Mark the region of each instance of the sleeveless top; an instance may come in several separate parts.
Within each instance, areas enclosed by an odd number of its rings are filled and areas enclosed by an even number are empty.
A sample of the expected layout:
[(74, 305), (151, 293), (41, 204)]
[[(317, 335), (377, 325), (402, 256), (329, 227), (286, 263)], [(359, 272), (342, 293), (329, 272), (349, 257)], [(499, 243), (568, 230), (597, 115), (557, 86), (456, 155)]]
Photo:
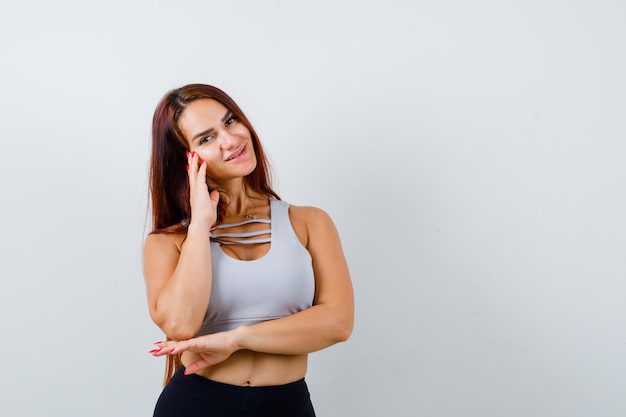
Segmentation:
[[(288, 212), (289, 204), (280, 200), (270, 199), (270, 219), (253, 219), (238, 223), (218, 225), (211, 230), (226, 229), (249, 223), (267, 223), (267, 228), (258, 232), (236, 233), (223, 232), (218, 234), (212, 234), (211, 251), (213, 269), (212, 288), (208, 309), (197, 336), (230, 330), (243, 325), (250, 325), (290, 315), (312, 306), (315, 289), (315, 284), (311, 256), (299, 240), (291, 224)], [(254, 260), (238, 260), (225, 254), (220, 246), (229, 242), (217, 241), (218, 236), (233, 238), (242, 238), (236, 242), (243, 244), (271, 242), (269, 250), (262, 258)], [(263, 239), (255, 239), (260, 235), (269, 233), (270, 237)]]

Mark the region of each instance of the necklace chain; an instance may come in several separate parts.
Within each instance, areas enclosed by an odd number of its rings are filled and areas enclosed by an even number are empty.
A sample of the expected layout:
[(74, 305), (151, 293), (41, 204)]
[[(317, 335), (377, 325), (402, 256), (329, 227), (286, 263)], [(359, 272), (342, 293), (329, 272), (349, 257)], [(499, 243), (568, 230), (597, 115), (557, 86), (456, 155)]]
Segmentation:
[(256, 220), (257, 218), (257, 216), (255, 214), (257, 207), (258, 209), (258, 204), (255, 204), (252, 208), (251, 212), (242, 215), (242, 216), (247, 219)]

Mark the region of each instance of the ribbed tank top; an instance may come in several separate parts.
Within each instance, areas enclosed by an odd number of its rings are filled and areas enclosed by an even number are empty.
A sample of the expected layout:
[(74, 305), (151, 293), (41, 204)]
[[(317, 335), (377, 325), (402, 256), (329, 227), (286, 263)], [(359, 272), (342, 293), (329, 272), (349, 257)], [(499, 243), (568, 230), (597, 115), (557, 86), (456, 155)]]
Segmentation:
[[(271, 230), (269, 251), (259, 259), (246, 261), (238, 260), (225, 254), (217, 241), (211, 241), (211, 253), (213, 266), (212, 289), (208, 309), (197, 336), (230, 330), (243, 325), (249, 325), (290, 315), (312, 306), (315, 289), (315, 283), (311, 257), (299, 240), (291, 224), (288, 212), (289, 204), (281, 200), (270, 199)], [(219, 225), (223, 229), (234, 225)], [(269, 222), (260, 218), (260, 222)]]

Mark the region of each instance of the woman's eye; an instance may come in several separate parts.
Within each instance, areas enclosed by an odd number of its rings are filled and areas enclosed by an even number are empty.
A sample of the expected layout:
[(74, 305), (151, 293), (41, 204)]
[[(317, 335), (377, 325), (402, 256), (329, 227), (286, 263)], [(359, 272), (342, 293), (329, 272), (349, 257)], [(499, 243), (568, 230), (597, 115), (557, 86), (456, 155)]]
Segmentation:
[(232, 117), (228, 119), (225, 122), (225, 126), (227, 126), (227, 127), (231, 125), (231, 124), (235, 122), (236, 118), (234, 117)]
[(210, 136), (206, 136), (202, 138), (201, 137), (199, 144), (201, 145), (205, 143), (209, 142), (215, 137), (208, 135)]

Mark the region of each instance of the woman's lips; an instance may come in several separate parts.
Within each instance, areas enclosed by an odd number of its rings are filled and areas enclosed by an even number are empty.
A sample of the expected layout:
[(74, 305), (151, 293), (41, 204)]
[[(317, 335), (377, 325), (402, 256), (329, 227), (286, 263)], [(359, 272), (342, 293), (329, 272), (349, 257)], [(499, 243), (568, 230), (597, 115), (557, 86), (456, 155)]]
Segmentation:
[(242, 147), (229, 156), (226, 160), (226, 162), (230, 161), (235, 159), (243, 154), (246, 148), (246, 147), (244, 144)]

